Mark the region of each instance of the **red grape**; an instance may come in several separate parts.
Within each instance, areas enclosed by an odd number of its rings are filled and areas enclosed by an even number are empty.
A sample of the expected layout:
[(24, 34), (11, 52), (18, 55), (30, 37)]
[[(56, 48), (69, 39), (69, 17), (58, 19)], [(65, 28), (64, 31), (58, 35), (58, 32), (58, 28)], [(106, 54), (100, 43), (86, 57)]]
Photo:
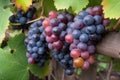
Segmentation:
[(78, 58), (80, 55), (80, 50), (76, 49), (73, 49), (70, 54), (71, 57), (74, 58)]

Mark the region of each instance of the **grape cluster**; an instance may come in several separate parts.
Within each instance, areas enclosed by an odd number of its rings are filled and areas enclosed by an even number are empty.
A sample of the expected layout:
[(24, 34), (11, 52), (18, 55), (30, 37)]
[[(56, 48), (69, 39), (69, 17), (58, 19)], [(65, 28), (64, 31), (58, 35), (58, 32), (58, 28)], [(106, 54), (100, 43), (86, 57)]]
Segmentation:
[(44, 21), (40, 20), (36, 22), (35, 22), (32, 24), (31, 25), (29, 29), (28, 35), (26, 39), (25, 38), (25, 42), (27, 49), (26, 55), (28, 58), (28, 63), (33, 64), (35, 63), (36, 64), (39, 66), (43, 66), (48, 59), (50, 59), (49, 51), (48, 46), (48, 45), (45, 39), (45, 35), (43, 31), (44, 31), (44, 27), (42, 26), (42, 22)]
[(73, 64), (73, 60), (70, 55), (69, 52), (70, 54), (69, 48), (69, 44), (65, 42), (65, 37), (67, 33), (67, 31), (66, 33), (68, 23), (73, 21), (74, 16), (72, 14), (68, 14), (67, 12), (58, 13), (54, 11), (50, 11), (52, 12), (49, 12), (49, 18), (47, 18), (43, 21), (43, 25), (45, 28), (44, 33), (45, 31), (46, 37), (46, 41), (48, 42), (48, 46), (50, 50), (52, 50), (53, 55), (60, 64), (65, 70), (68, 75), (74, 74), (73, 73), (73, 68), (74, 70)]
[(70, 54), (70, 55), (73, 59), (73, 64), (75, 68), (83, 68), (81, 69), (86, 70), (89, 68), (90, 64), (92, 64), (96, 61), (94, 59), (95, 49), (96, 49), (95, 46), (97, 42), (101, 40), (102, 36), (105, 31), (105, 26), (108, 26), (109, 24), (109, 20), (104, 18), (103, 11), (101, 6), (96, 6), (92, 8), (90, 7), (83, 11), (79, 12), (79, 14), (75, 17), (73, 22), (68, 25), (69, 26), (67, 30), (67, 34), (68, 33), (65, 37), (65, 41), (70, 44), (69, 50), (71, 51)]
[(9, 21), (12, 23), (19, 23), (23, 26), (12, 26), (13, 29), (20, 29), (24, 26), (25, 28), (25, 23), (26, 23), (31, 20), (33, 20), (36, 16), (35, 11), (36, 13), (36, 8), (34, 7), (30, 7), (28, 11), (26, 12), (25, 12), (22, 10), (17, 10), (16, 14), (14, 14), (9, 17)]

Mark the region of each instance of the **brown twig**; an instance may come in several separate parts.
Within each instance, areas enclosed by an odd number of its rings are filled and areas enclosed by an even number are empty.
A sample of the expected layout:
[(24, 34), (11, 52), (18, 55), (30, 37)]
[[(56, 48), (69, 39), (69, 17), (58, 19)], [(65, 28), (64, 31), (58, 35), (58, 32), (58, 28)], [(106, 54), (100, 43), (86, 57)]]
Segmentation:
[(55, 76), (54, 76), (52, 72), (51, 75), (52, 76), (54, 80), (57, 80)]
[(41, 15), (39, 16), (44, 16), (44, 0), (41, 0)]
[(110, 75), (112, 70), (113, 62), (111, 61), (109, 65), (109, 67), (107, 73), (106, 80), (110, 80)]
[(63, 80), (64, 80), (65, 74), (63, 70), (62, 79)]

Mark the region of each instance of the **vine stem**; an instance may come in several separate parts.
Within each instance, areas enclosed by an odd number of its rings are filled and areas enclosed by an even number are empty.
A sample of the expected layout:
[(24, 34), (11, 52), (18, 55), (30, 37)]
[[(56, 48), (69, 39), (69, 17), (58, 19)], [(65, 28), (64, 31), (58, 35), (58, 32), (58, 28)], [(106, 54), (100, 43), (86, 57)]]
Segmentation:
[(120, 19), (119, 19), (113, 28), (113, 31), (117, 29), (118, 29), (118, 28), (120, 24)]
[(43, 16), (44, 14), (44, 0), (41, 0), (41, 6), (42, 10), (41, 11), (41, 15), (39, 16)]
[[(46, 18), (42, 16), (38, 18), (37, 18), (26, 23), (27, 24), (28, 24), (32, 23), (41, 19), (42, 19)], [(10, 23), (10, 25), (18, 26), (22, 24), (19, 23)]]

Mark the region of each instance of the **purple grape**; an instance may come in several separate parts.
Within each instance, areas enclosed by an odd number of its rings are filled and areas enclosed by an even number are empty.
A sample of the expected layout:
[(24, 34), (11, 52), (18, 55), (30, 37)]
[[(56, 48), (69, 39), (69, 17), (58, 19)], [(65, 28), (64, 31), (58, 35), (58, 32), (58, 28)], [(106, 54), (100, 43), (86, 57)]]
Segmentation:
[(85, 11), (80, 11), (82, 12), (79, 12), (78, 17), (79, 15), (82, 19), (86, 16), (90, 14), (89, 13)]
[(97, 26), (97, 31), (95, 31), (99, 34), (101, 34), (105, 31), (105, 27), (102, 25), (97, 25), (96, 28)]
[(94, 16), (95, 24), (98, 25), (102, 23), (102, 17), (98, 15), (96, 15)]
[(78, 49), (81, 50), (87, 50), (87, 44), (80, 42), (77, 46)]
[(93, 25), (89, 26), (87, 26), (85, 27), (85, 31), (83, 32), (90, 34), (92, 34), (96, 32), (96, 27)]
[(80, 41), (83, 42), (87, 42), (89, 40), (89, 36), (86, 34), (81, 34), (79, 38)]
[(79, 38), (81, 34), (82, 33), (78, 30), (74, 30), (72, 33), (73, 38), (75, 39), (79, 39)]
[(89, 45), (87, 50), (90, 54), (94, 54), (95, 52), (95, 46), (94, 45), (90, 45), (90, 47)]
[(86, 16), (85, 16), (83, 20), (84, 24), (90, 26), (88, 25), (93, 25), (94, 21), (94, 20), (93, 16), (89, 15), (88, 15)]

